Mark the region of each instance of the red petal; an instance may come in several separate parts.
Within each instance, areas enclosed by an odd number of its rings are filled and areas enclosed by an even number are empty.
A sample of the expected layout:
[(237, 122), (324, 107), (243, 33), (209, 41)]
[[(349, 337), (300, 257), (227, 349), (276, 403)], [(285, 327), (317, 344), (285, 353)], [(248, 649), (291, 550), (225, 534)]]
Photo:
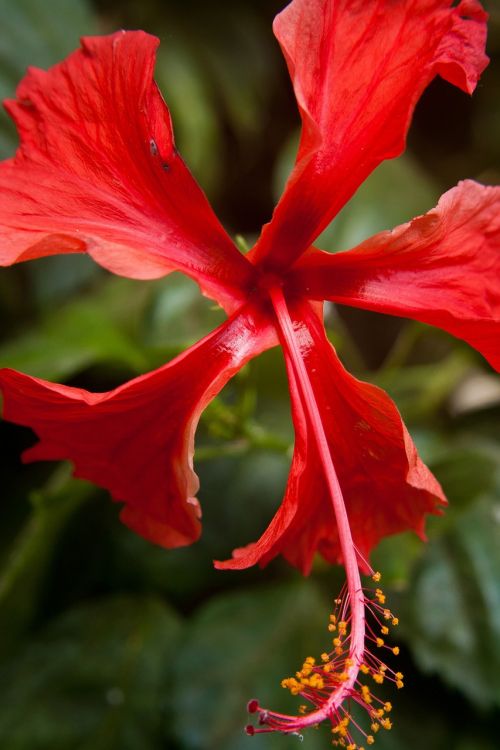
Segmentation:
[(334, 254), (315, 252), (301, 259), (292, 275), (299, 287), (311, 298), (328, 299), (345, 304), (416, 319), (439, 327), (466, 341), (479, 350), (496, 369), (500, 371), (500, 188), (482, 186), (472, 181), (464, 181), (441, 197), (437, 207), (426, 214), (389, 232), (382, 232), (350, 251)]
[(198, 479), (192, 468), (195, 429), (201, 412), (228, 380), (245, 362), (275, 342), (274, 331), (257, 311), (247, 310), (235, 316), (199, 343), (160, 369), (137, 378), (111, 392), (95, 394), (76, 388), (53, 384), (7, 369), (0, 370), (0, 386), (4, 394), (4, 419), (33, 428), (41, 441), (23, 455), (27, 461), (69, 459), (74, 463), (75, 474), (108, 489), (116, 500), (126, 503), (121, 515), (123, 521), (140, 534), (158, 544), (173, 547), (192, 543), (200, 534), (199, 508), (195, 495), (198, 489)]
[(403, 151), (413, 109), (424, 89), (437, 74), (471, 94), (487, 61), (484, 51), (487, 17), (477, 0), (467, 0), (452, 8), (449, 0), (295, 0), (275, 18), (274, 29), (287, 61), (302, 119), (302, 134), (295, 166), (270, 224), (266, 226), (251, 256), (254, 262), (262, 262), (270, 269), (277, 270), (290, 264), (308, 247), (342, 207), (363, 181), (382, 160), (396, 156)]
[[(438, 482), (422, 462), (394, 404), (381, 389), (355, 379), (342, 366), (326, 337), (321, 323), (307, 303), (299, 303), (292, 313), (295, 329), (313, 388), (346, 504), (354, 542), (365, 559), (374, 545), (385, 536), (411, 528), (422, 536), (425, 514), (437, 512), (439, 505), (447, 503)], [(330, 562), (340, 562), (340, 547), (331, 503), (308, 418), (304, 412), (293, 366), (287, 362), (291, 391), (296, 439), (293, 461), (284, 500), (268, 528), (256, 543), (234, 551), (232, 560), (216, 564), (219, 568), (241, 569), (257, 563), (264, 565), (279, 553), (307, 574), (310, 569), (314, 553), (318, 551)]]
[(244, 297), (242, 289), (252, 276), (252, 267), (238, 251), (214, 215), (206, 199), (175, 149), (169, 112), (152, 78), (158, 39), (141, 32), (119, 32), (114, 35), (82, 39), (82, 48), (46, 72), (32, 68), (18, 87), (17, 99), (6, 104), (19, 129), (21, 145), (15, 157), (0, 166), (0, 263), (4, 265), (49, 254), (86, 251), (110, 271), (134, 278), (155, 278), (179, 269), (196, 279), (207, 294), (231, 309)]

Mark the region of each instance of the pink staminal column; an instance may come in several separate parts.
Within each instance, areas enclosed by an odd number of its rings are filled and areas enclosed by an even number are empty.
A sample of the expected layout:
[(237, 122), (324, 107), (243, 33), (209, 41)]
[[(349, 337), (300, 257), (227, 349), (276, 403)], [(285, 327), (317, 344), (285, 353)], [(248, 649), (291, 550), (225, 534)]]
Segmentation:
[[(258, 726), (249, 725), (246, 729), (249, 734), (276, 731), (299, 734), (305, 728), (316, 725), (327, 719), (331, 721), (333, 734), (344, 747), (354, 750), (360, 747), (353, 741), (352, 732), (353, 727), (366, 738), (368, 745), (374, 742), (374, 736), (365, 732), (354, 720), (344, 705), (350, 697), (367, 710), (371, 720), (371, 728), (374, 733), (381, 727), (391, 729), (391, 723), (386, 715), (393, 706), (376, 698), (367, 685), (361, 684), (360, 673), (371, 676), (377, 684), (388, 678), (402, 688), (402, 675), (391, 670), (376, 656), (367, 651), (367, 640), (373, 641), (377, 647), (389, 648), (366, 621), (366, 609), (371, 612), (383, 633), (388, 632), (387, 620), (397, 625), (397, 620), (385, 606), (385, 598), (381, 590), (377, 588), (373, 602), (369, 598), (369, 591), (362, 586), (359, 569), (360, 561), (366, 568), (367, 562), (359, 558), (352, 536), (344, 500), (313, 389), (283, 291), (277, 284), (268, 290), (276, 316), (278, 329), (287, 358), (299, 387), (302, 405), (314, 438), (329, 495), (338, 532), (346, 575), (346, 583), (340, 595), (335, 601), (335, 611), (330, 616), (329, 631), (334, 634), (332, 651), (321, 655), (321, 663), (317, 665), (314, 657), (307, 657), (296, 677), (283, 679), (282, 685), (295, 695), (299, 695), (310, 703), (312, 707), (300, 706), (300, 715), (282, 714), (262, 708), (255, 699), (248, 703), (248, 712), (258, 714)], [(379, 581), (381, 575), (372, 571), (373, 580)]]

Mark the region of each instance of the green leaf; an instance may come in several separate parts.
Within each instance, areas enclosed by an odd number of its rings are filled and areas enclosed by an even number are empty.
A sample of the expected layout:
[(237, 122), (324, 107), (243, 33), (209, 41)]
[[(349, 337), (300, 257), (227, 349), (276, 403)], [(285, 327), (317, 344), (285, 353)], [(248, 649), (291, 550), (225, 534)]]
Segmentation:
[(104, 305), (99, 305), (98, 300), (91, 297), (70, 303), (55, 312), (48, 313), (41, 321), (37, 328), (6, 343), (0, 349), (0, 360), (3, 366), (14, 368), (35, 376), (56, 380), (64, 379), (96, 363), (110, 362), (125, 366), (137, 373), (146, 368), (148, 363), (140, 348), (135, 345), (113, 320), (111, 315)]
[(377, 545), (370, 558), (371, 563), (374, 569), (382, 572), (384, 586), (394, 587), (400, 589), (407, 585), (413, 566), (421, 554), (422, 542), (415, 533), (409, 531), (385, 538)]
[(117, 596), (108, 600), (83, 605), (59, 617), (32, 641), (22, 654), (15, 657), (0, 669), (0, 745), (11, 750), (156, 750), (160, 747), (165, 717), (165, 697), (171, 689), (170, 665), (180, 629), (178, 617), (157, 598)]
[(104, 277), (104, 270), (91, 259), (87, 254), (71, 254), (67, 255), (56, 255), (34, 260), (25, 266), (24, 270), (30, 283), (31, 302), (35, 304), (37, 308), (43, 310), (62, 302), (79, 290), (84, 288), (97, 279)]
[(419, 422), (427, 420), (444, 404), (449, 397), (451, 391), (462, 379), (469, 370), (473, 355), (465, 348), (458, 348), (451, 351), (437, 366), (435, 362), (404, 367), (393, 367), (386, 369), (372, 375), (371, 380), (388, 392), (391, 397), (395, 400), (405, 420)]
[(40, 599), (55, 545), (71, 516), (90, 495), (95, 492), (95, 488), (86, 482), (68, 479), (68, 467), (64, 466), (56, 472), (46, 490), (33, 496), (33, 511), (25, 527), (13, 542), (0, 576), (0, 630), (2, 637), (0, 644), (0, 653), (6, 653), (31, 625)]
[(431, 467), (441, 484), (454, 510), (460, 510), (466, 508), (481, 496), (494, 491), (500, 458), (496, 460), (484, 449), (482, 450), (479, 442), (476, 438), (473, 445), (462, 444), (459, 440), (454, 440), (447, 454), (432, 461)]
[[(187, 749), (198, 750), (213, 748), (220, 750), (255, 750), (256, 738), (260, 749), (295, 747), (296, 738), (284, 742), (283, 737), (274, 734), (255, 738), (245, 736), (244, 727), (248, 722), (246, 703), (250, 698), (258, 697), (262, 705), (279, 710), (296, 711), (301, 700), (292, 697), (280, 687), (281, 678), (294, 673), (308, 654), (321, 652), (328, 640), (327, 626), (329, 606), (311, 581), (300, 581), (279, 587), (243, 591), (215, 598), (199, 610), (187, 633), (187, 640), (176, 660), (176, 690), (173, 696), (174, 730)], [(328, 747), (329, 741), (324, 732), (311, 730), (307, 735), (307, 748)]]
[(226, 318), (222, 309), (202, 296), (196, 283), (182, 274), (176, 273), (150, 286), (151, 295), (145, 312), (142, 338), (147, 346), (166, 349), (173, 353), (195, 342), (216, 328)]
[(418, 663), (424, 671), (438, 673), (441, 677), (483, 708), (500, 705), (500, 555), (500, 506), (497, 493), (496, 499), (486, 498), (456, 517), (456, 522), (445, 534), (431, 542), (426, 555), (416, 569), (409, 594), (408, 612), (402, 620), (406, 637)]
[[(214, 98), (221, 98), (232, 126), (237, 133), (258, 135), (271, 97), (272, 90), (271, 83), (278, 81), (276, 67), (277, 51), (267, 25), (263, 24), (252, 4), (243, 4), (221, 6), (203, 6), (200, 14), (204, 25), (199, 25), (197, 30), (202, 30), (195, 42), (200, 58), (211, 73)], [(196, 34), (191, 27), (190, 34)], [(210, 34), (205, 34), (208, 27)]]
[(245, 149), (255, 150), (254, 142), (260, 138), (262, 123), (270, 105), (273, 84), (277, 79), (275, 62), (277, 55), (268, 26), (263, 26), (257, 10), (250, 4), (196, 5), (196, 24), (190, 23), (191, 17), (185, 13), (183, 6), (178, 10), (172, 2), (155, 17), (151, 17), (150, 8), (144, 9), (144, 4), (130, 9), (129, 20), (143, 28), (150, 28), (163, 39), (159, 51), (156, 76), (172, 114), (178, 146), (190, 167), (205, 189), (212, 194), (221, 188), (222, 169), (228, 157), (226, 141), (229, 129), (235, 142), (232, 146), (230, 160), (239, 149), (241, 153), (238, 163), (245, 157)]

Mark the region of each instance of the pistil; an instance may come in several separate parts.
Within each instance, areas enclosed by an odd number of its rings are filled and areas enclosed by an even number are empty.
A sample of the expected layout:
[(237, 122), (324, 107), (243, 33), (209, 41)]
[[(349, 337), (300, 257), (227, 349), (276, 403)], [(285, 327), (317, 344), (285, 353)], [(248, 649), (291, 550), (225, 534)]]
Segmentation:
[[(383, 640), (366, 623), (366, 609), (370, 610), (375, 617), (375, 625), (380, 627), (380, 613), (389, 613), (393, 625), (398, 623), (388, 609), (382, 608), (386, 598), (378, 587), (375, 592), (363, 589), (359, 571), (359, 562), (366, 568), (367, 562), (358, 555), (351, 531), (346, 506), (331, 454), (314, 391), (284, 294), (280, 286), (272, 286), (269, 291), (277, 321), (278, 330), (287, 359), (289, 375), (296, 380), (303, 409), (308, 421), (320, 462), (338, 533), (347, 582), (335, 603), (328, 628), (333, 637), (331, 651), (321, 654), (321, 663), (317, 664), (313, 657), (307, 657), (296, 676), (284, 679), (281, 684), (295, 695), (299, 695), (312, 704), (312, 710), (302, 705), (298, 716), (282, 714), (262, 708), (255, 699), (248, 704), (249, 712), (259, 714), (259, 727), (247, 726), (248, 734), (273, 731), (296, 733), (309, 726), (316, 726), (327, 718), (332, 722), (333, 743), (353, 749), (361, 747), (352, 740), (351, 725), (366, 738), (367, 745), (374, 742), (373, 735), (366, 733), (356, 724), (344, 706), (349, 697), (365, 708), (370, 717), (372, 731), (377, 731), (380, 725), (388, 730), (392, 724), (385, 716), (389, 704), (382, 704), (360, 680), (366, 675), (379, 684), (387, 678), (402, 687), (402, 675), (394, 673), (376, 656), (367, 651), (366, 641), (372, 641), (379, 648), (388, 648)], [(388, 629), (385, 614), (381, 632), (386, 636)], [(381, 575), (372, 571), (372, 579), (378, 583)]]
[(319, 723), (336, 712), (351, 692), (357, 677), (365, 648), (365, 619), (364, 596), (360, 576), (357, 557), (345, 504), (337, 474), (334, 466), (314, 392), (296, 336), (282, 289), (276, 286), (270, 289), (270, 295), (276, 315), (285, 350), (289, 357), (299, 385), (302, 404), (309, 421), (316, 444), (336, 522), (347, 582), (347, 598), (350, 611), (350, 639), (349, 658), (352, 663), (346, 670), (347, 678), (329, 698), (321, 708), (305, 717), (309, 724)]

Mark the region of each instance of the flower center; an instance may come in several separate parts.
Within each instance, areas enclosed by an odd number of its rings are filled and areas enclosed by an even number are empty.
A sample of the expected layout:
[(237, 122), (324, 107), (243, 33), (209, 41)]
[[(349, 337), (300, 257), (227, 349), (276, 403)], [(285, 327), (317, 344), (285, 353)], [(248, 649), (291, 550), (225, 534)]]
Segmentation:
[(277, 290), (281, 289), (282, 284), (283, 280), (282, 276), (274, 272), (270, 271), (263, 271), (265, 272), (260, 272), (257, 283), (257, 288), (262, 291), (268, 293), (272, 297), (272, 290)]

